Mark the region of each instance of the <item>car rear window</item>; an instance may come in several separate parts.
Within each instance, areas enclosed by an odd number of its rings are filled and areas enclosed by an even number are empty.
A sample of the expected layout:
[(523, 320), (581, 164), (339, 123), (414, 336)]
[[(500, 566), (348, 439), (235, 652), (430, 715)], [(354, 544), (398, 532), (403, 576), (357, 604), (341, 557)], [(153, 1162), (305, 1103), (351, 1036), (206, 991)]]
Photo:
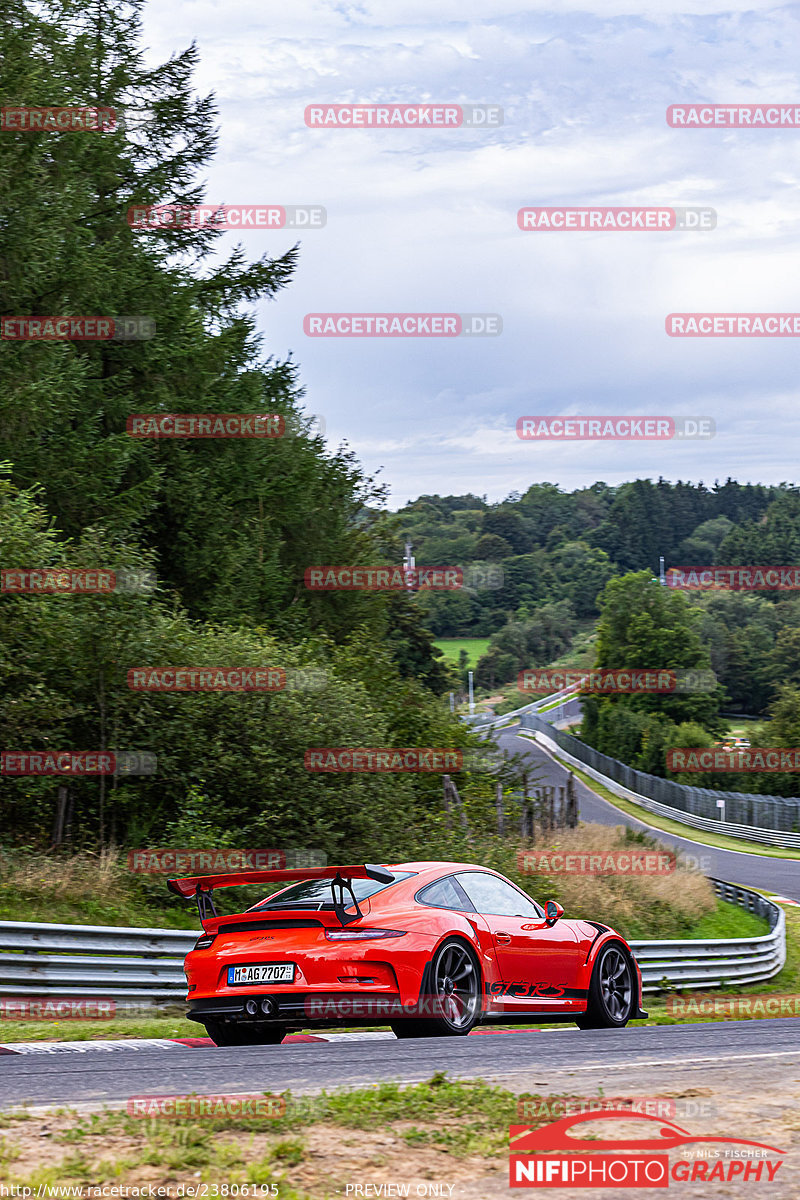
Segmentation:
[[(251, 912), (274, 908), (282, 909), (291, 907), (310, 908), (333, 908), (330, 877), (325, 879), (305, 880), (286, 888), (247, 910)], [(412, 872), (397, 872), (392, 883), (388, 884), (365, 878), (352, 879), (351, 884), (357, 901), (366, 899), (402, 880), (411, 877)], [(349, 891), (345, 888), (345, 905), (350, 901)]]
[(415, 898), (420, 903), (428, 906), (446, 908), (454, 910), (474, 912), (475, 910), (471, 902), (457, 886), (452, 876), (448, 876), (433, 883), (419, 891)]

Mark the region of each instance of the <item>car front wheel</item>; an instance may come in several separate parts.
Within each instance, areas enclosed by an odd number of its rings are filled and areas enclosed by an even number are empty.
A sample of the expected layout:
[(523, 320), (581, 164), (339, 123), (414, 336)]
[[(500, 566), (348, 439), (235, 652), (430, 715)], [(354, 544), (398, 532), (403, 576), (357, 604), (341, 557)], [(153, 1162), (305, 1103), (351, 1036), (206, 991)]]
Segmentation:
[(633, 1015), (635, 1003), (635, 982), (634, 969), (624, 949), (617, 943), (611, 943), (602, 948), (595, 963), (590, 984), (587, 1011), (575, 1020), (580, 1029), (623, 1028)]

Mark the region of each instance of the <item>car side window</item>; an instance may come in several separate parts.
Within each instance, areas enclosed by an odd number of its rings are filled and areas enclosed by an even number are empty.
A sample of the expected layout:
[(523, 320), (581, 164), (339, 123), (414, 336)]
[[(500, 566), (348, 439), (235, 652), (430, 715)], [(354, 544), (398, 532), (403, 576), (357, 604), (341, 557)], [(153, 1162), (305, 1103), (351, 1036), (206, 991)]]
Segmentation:
[(439, 907), (464, 911), (473, 911), (472, 905), (455, 883), (452, 876), (437, 881), (422, 889), (416, 896), (417, 902), (434, 907)]
[(455, 876), (479, 913), (490, 915), (532, 917), (541, 918), (542, 914), (537, 905), (501, 878), (481, 872), (466, 872)]

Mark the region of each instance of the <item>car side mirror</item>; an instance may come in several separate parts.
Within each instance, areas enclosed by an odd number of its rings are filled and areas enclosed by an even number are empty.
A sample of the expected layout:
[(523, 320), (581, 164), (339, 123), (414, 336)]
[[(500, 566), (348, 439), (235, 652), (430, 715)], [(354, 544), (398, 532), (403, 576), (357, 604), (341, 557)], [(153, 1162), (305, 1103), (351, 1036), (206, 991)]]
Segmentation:
[(553, 926), (564, 913), (564, 909), (559, 903), (554, 900), (548, 900), (545, 905), (545, 922), (547, 926)]

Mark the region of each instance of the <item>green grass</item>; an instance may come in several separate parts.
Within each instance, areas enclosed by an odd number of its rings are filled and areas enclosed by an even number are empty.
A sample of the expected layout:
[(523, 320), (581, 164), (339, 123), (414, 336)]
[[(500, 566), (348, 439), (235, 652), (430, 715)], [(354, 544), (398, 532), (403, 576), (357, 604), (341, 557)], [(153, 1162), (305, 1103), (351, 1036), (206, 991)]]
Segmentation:
[(697, 921), (690, 936), (699, 939), (747, 938), (763, 936), (769, 933), (769, 924), (765, 919), (727, 902), (719, 901), (716, 910), (706, 914)]
[(195, 930), (200, 933), (200, 926), (196, 911), (166, 905), (129, 900), (123, 897), (119, 901), (65, 900), (49, 900), (45, 897), (30, 895), (24, 898), (11, 894), (10, 890), (0, 886), (0, 910), (2, 920), (49, 923), (77, 924)]
[(488, 651), (490, 639), (486, 637), (482, 638), (468, 638), (436, 639), (433, 644), (443, 652), (447, 660), (458, 666), (460, 653), (463, 648), (469, 656), (468, 667), (474, 669), (479, 658)]
[(184, 1018), (184, 1006), (180, 1005), (179, 1014), (155, 1014), (151, 1016), (118, 1017), (108, 1020), (60, 1020), (36, 1021), (0, 1020), (0, 1043), (47, 1041), (83, 1041), (152, 1038), (168, 1039), (173, 1038), (206, 1037), (204, 1026)]
[[(59, 1164), (2, 1178), (22, 1188), (97, 1183), (113, 1180), (123, 1184), (142, 1183), (142, 1168), (147, 1168), (147, 1181), (191, 1177), (193, 1183), (254, 1184), (277, 1183), (280, 1200), (301, 1200), (342, 1195), (346, 1179), (341, 1174), (360, 1140), (346, 1137), (347, 1131), (380, 1132), (395, 1154), (405, 1154), (404, 1165), (408, 1170), (408, 1152), (425, 1144), (453, 1154), (480, 1156), (497, 1168), (508, 1156), (508, 1126), (517, 1120), (521, 1097), (540, 1109), (543, 1097), (526, 1093), (522, 1097), (480, 1081), (455, 1082), (438, 1072), (425, 1083), (406, 1086), (385, 1082), (366, 1088), (296, 1097), (285, 1091), (286, 1116), (276, 1119), (136, 1119), (117, 1109), (78, 1115), (66, 1108), (51, 1114), (47, 1126), (67, 1151)], [(343, 1148), (341, 1163), (334, 1152), (320, 1162), (318, 1153), (308, 1149), (302, 1132), (316, 1127), (335, 1135), (335, 1143)], [(11, 1165), (19, 1156), (12, 1140), (18, 1116), (10, 1113), (4, 1122), (8, 1131), (5, 1159)], [(302, 1163), (315, 1175), (300, 1191), (294, 1189), (291, 1170)], [(547, 1123), (547, 1117), (536, 1113), (526, 1120), (531, 1126)], [(365, 1160), (365, 1170), (379, 1166), (374, 1156)], [(109, 1142), (114, 1145), (113, 1160), (107, 1158)]]

